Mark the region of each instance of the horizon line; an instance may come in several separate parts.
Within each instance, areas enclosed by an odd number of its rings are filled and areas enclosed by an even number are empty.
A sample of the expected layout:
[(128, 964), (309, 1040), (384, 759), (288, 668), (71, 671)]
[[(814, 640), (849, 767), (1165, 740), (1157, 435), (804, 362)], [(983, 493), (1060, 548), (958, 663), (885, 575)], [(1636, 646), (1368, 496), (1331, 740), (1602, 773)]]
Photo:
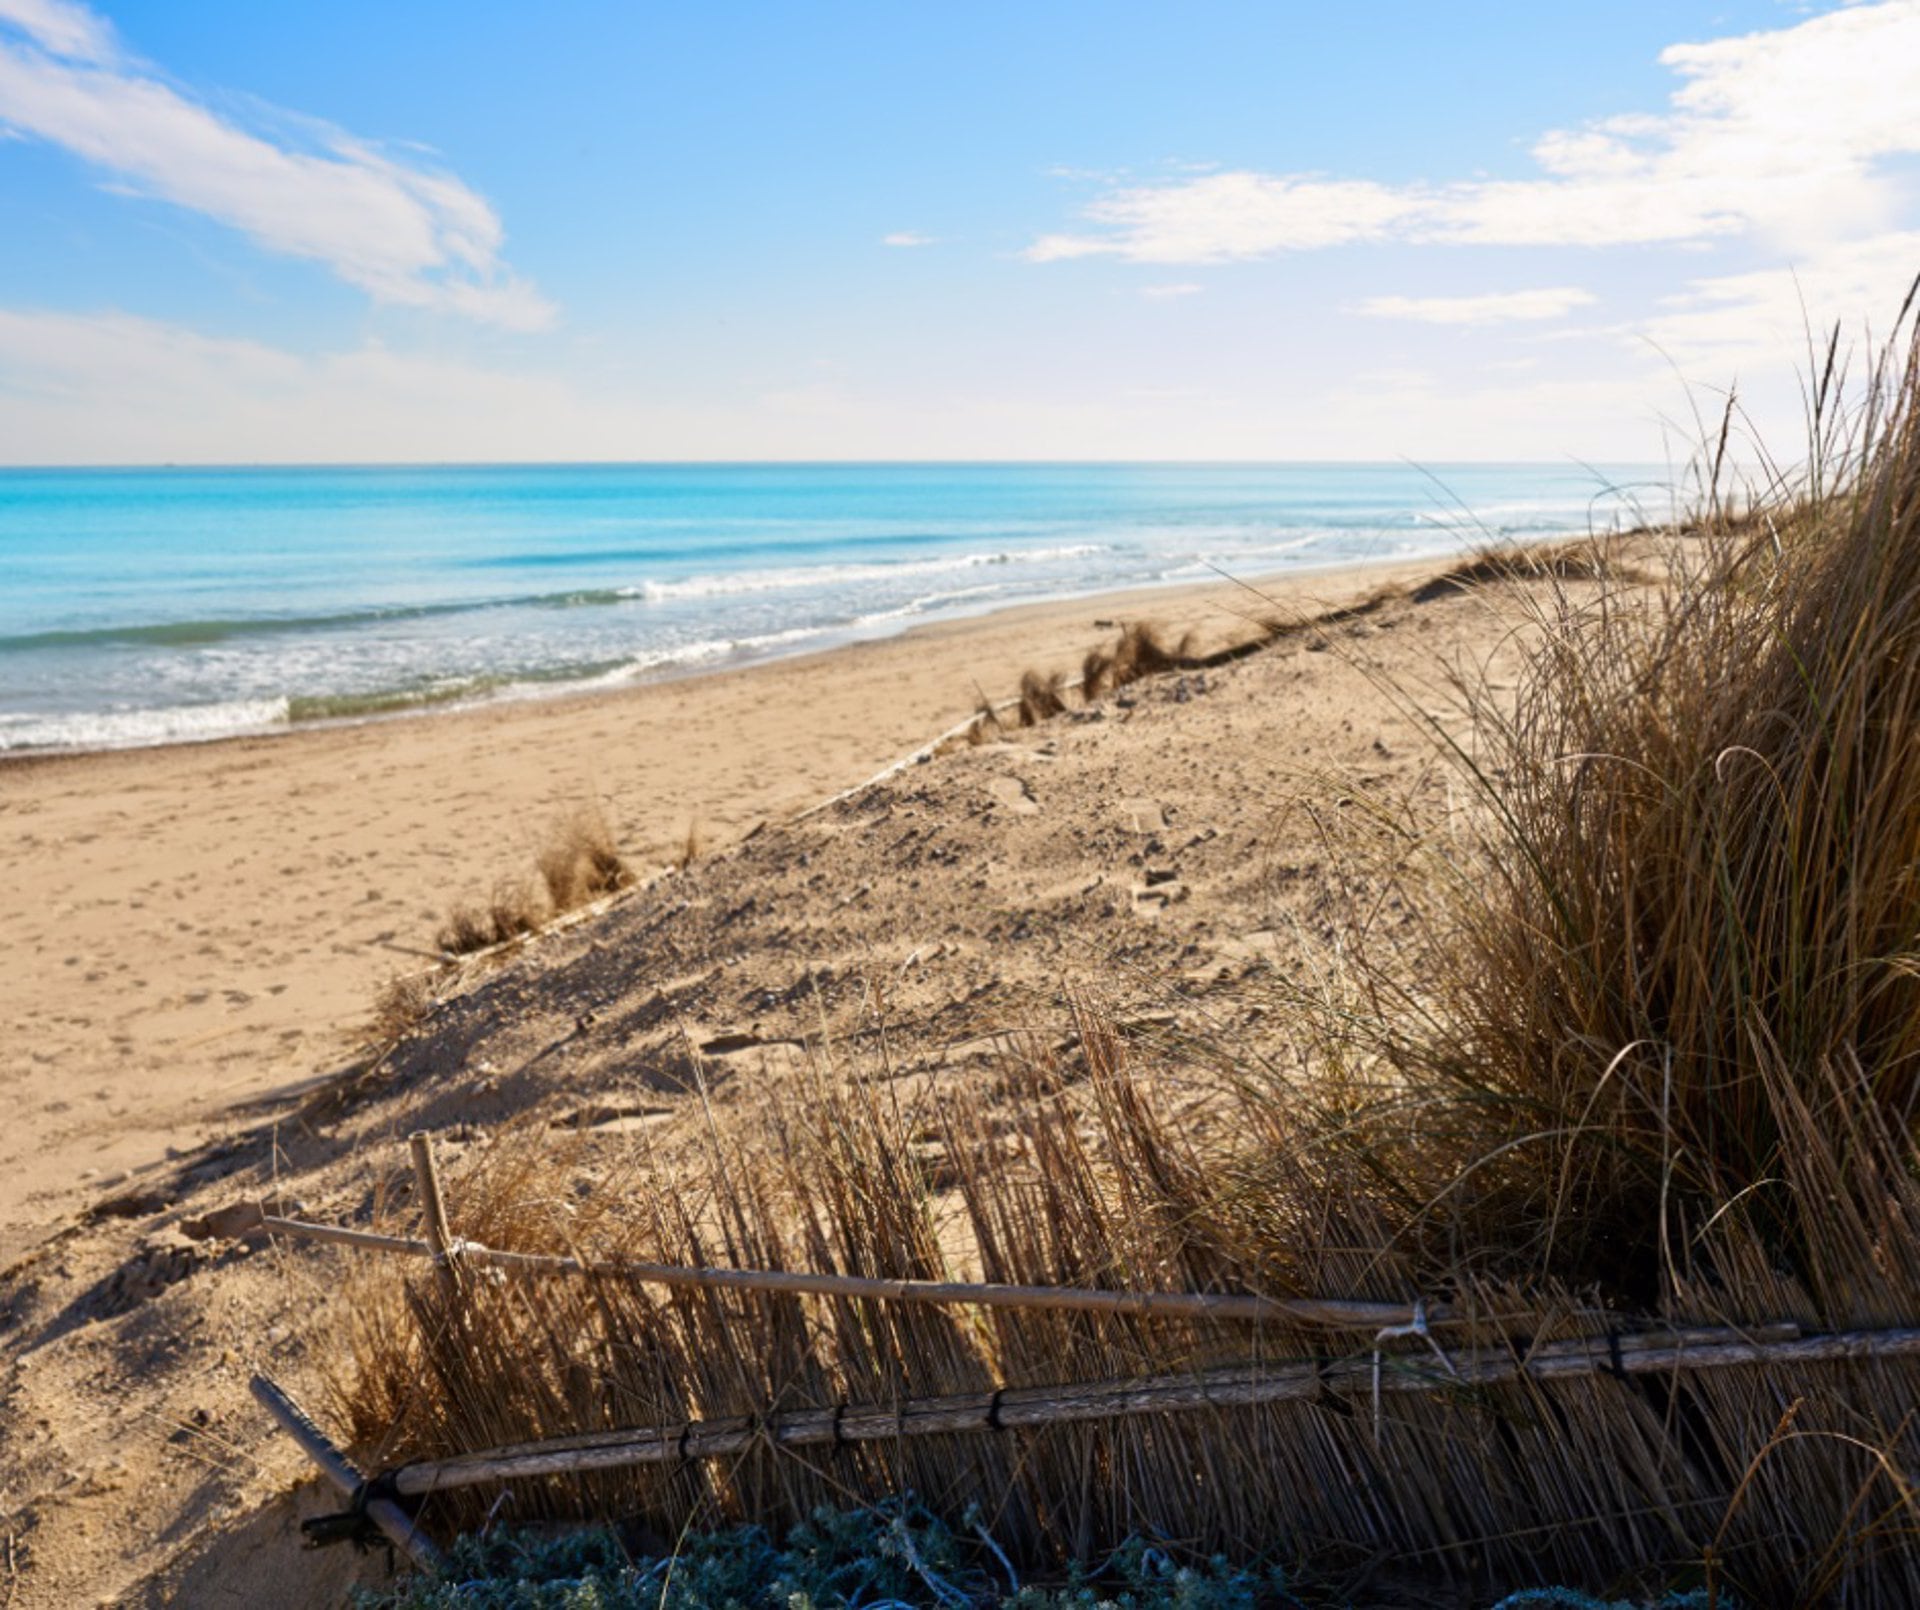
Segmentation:
[(558, 469), (975, 468), (1405, 468), (1417, 470), (1426, 464), (1468, 467), (1587, 467), (1597, 462), (1646, 467), (1661, 463), (1652, 459), (1597, 459), (1572, 455), (1536, 458), (1422, 458), (1399, 454), (1391, 457), (1229, 458), (765, 458), (491, 459), (141, 460), (89, 462), (0, 462), (0, 474), (171, 471)]

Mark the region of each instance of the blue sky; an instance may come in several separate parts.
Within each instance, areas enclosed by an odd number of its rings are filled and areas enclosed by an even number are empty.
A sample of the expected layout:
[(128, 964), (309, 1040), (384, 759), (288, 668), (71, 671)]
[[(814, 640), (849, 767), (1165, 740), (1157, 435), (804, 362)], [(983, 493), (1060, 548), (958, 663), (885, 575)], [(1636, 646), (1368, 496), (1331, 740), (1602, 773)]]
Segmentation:
[(1656, 458), (1684, 449), (1690, 397), (1736, 381), (1776, 452), (1792, 453), (1803, 301), (1815, 320), (1885, 327), (1920, 262), (1920, 0), (1865, 4), (1356, 5), (1170, 4), (549, 4), (0, 0), (0, 462), (723, 458)]

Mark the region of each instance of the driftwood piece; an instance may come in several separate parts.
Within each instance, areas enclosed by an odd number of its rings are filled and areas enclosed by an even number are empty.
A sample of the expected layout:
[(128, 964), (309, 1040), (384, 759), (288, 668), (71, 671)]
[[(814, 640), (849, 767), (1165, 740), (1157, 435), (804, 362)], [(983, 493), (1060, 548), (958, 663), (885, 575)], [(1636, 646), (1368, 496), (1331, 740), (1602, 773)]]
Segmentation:
[(343, 1496), (362, 1508), (368, 1520), (421, 1570), (439, 1566), (442, 1557), (437, 1547), (421, 1533), (412, 1517), (392, 1498), (367, 1492), (365, 1478), (305, 1412), (283, 1389), (265, 1375), (255, 1374), (249, 1383), (252, 1395), (297, 1444), (326, 1479)]

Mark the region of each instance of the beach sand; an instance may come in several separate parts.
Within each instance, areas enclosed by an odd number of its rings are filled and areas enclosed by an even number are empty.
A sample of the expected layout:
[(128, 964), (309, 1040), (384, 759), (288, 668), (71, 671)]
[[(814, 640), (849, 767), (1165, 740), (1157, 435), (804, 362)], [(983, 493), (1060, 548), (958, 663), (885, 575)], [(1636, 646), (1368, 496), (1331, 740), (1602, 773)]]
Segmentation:
[[(0, 766), (0, 854), (14, 893), (0, 986), (0, 1085), (11, 1119), (0, 1131), (0, 1268), (90, 1200), (206, 1139), (235, 1114), (331, 1073), (351, 1058), (382, 980), (432, 963), (434, 934), (455, 900), (485, 897), (498, 880), (525, 875), (555, 821), (587, 805), (602, 809), (626, 857), (642, 873), (675, 859), (691, 832), (710, 849), (734, 841), (758, 823), (824, 800), (969, 715), (982, 690), (1004, 698), (1030, 665), (1075, 671), (1082, 652), (1114, 634), (1099, 622), (1147, 617), (1221, 641), (1269, 606), (1245, 588), (1221, 585), (1028, 605), (793, 659), (576, 698), (524, 702), (256, 739), (16, 761)], [(1288, 576), (1256, 584), (1283, 605), (1307, 609), (1408, 569), (1403, 566)]]
[[(381, 1562), (299, 1554), (293, 1516), (324, 1506), (299, 1455), (247, 1398), (248, 1373), (264, 1368), (321, 1407), (347, 1254), (208, 1236), (208, 1212), (277, 1197), (318, 1219), (361, 1221), (406, 1180), (406, 1133), (437, 1132), (458, 1219), (463, 1172), (504, 1131), (569, 1138), (587, 1160), (688, 1143), (826, 1037), (840, 1057), (883, 1056), (896, 1092), (988, 1079), (1006, 1032), (1059, 1033), (1071, 997), (1091, 991), (1121, 1019), (1259, 1045), (1275, 1035), (1269, 984), (1288, 946), (1336, 931), (1341, 896), (1311, 814), (1288, 808), (1348, 787), (1426, 787), (1434, 751), (1420, 718), (1447, 720), (1446, 667), (1512, 662), (1522, 610), (1512, 584), (1407, 597), (1205, 672), (1169, 672), (1033, 727), (943, 754), (802, 820), (799, 816), (969, 717), (981, 693), (1006, 698), (1028, 667), (1069, 673), (1125, 619), (1151, 619), (1213, 645), (1251, 635), (1247, 615), (1310, 614), (1438, 569), (1431, 563), (1262, 584), (1116, 596), (1032, 606), (811, 656), (613, 693), (197, 747), (49, 759), (0, 767), (0, 844), (16, 890), (0, 1009), (1, 1075), (12, 1115), (0, 1147), (0, 1594), (15, 1604), (338, 1603), (343, 1580)], [(433, 1015), (354, 1089), (326, 1081), (361, 1058), (369, 1007), (385, 978), (426, 966), (448, 906), (528, 870), (553, 821), (598, 803), (643, 882), (600, 914), (437, 980)], [(668, 874), (692, 823), (709, 848), (689, 869)]]

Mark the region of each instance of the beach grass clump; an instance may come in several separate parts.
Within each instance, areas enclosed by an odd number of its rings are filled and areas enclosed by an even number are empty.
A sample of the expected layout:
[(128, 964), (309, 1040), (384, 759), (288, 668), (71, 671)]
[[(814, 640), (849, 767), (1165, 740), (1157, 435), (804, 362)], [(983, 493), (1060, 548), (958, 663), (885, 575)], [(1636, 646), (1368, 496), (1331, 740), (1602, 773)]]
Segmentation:
[(1035, 726), (1064, 712), (1066, 708), (1064, 675), (1058, 671), (1046, 675), (1030, 668), (1021, 678), (1017, 711), (1018, 725), (1024, 728)]
[(448, 955), (470, 954), (488, 948), (498, 942), (489, 911), (464, 900), (452, 907), (434, 941), (439, 950)]
[(391, 1044), (414, 1032), (428, 1020), (435, 1003), (434, 991), (428, 975), (415, 973), (391, 975), (376, 991), (370, 1023), (370, 1036), (376, 1043)]
[(486, 905), (487, 923), (495, 943), (504, 943), (536, 931), (550, 912), (541, 890), (530, 876), (505, 877), (496, 883)]
[(1793, 544), (1775, 540), (1782, 522), (1749, 519), (1707, 532), (1706, 552), (1676, 564), (1660, 599), (1631, 601), (1612, 591), (1579, 608), (1557, 593), (1517, 698), (1482, 682), (1459, 687), (1474, 718), (1471, 748), (1432, 729), (1456, 761), (1469, 803), (1452, 832), (1416, 840), (1408, 822), (1392, 823), (1397, 883), (1422, 919), (1406, 940), (1353, 946), (1345, 1002), (1324, 1019), (1323, 1064), (1364, 1071), (1374, 1098), (1365, 1123), (1342, 1111), (1338, 1128), (1398, 1198), (1410, 1234), (1513, 1274), (1592, 1284), (1639, 1304), (1667, 1299), (1738, 1226), (1763, 1256), (1810, 1285), (1828, 1317), (1910, 1306), (1920, 1295), (1920, 1255), (1905, 1234), (1881, 1256), (1904, 1295), (1878, 1302), (1837, 1279), (1858, 1249), (1836, 1244), (1879, 1223), (1910, 1190), (1920, 1066), (1920, 402), (1912, 363), (1875, 385), (1847, 464), (1826, 463), (1818, 505), (1792, 504)]
[(508, 876), (498, 881), (484, 904), (462, 901), (452, 909), (435, 939), (439, 949), (449, 956), (467, 955), (528, 936), (559, 915), (631, 885), (634, 874), (618, 850), (604, 816), (596, 809), (584, 808), (556, 822), (535, 862), (536, 876)]
[(603, 812), (588, 806), (557, 822), (535, 863), (553, 913), (560, 914), (631, 884), (634, 876), (617, 847)]
[(1079, 688), (1084, 703), (1091, 704), (1097, 701), (1110, 689), (1114, 657), (1108, 649), (1097, 647), (1090, 650), (1083, 656)]
[[(1197, 636), (1189, 631), (1174, 648), (1168, 646), (1160, 629), (1150, 622), (1125, 623), (1111, 646), (1097, 646), (1083, 655), (1077, 686), (1083, 703), (1091, 704), (1143, 677), (1192, 664)], [(1021, 679), (1017, 702), (1017, 725), (1032, 727), (1063, 713), (1067, 708), (1066, 695), (1069, 684), (1064, 673), (1029, 670)], [(982, 734), (999, 723), (985, 703), (974, 725)]]
[(1124, 625), (1112, 650), (1108, 674), (1109, 686), (1119, 688), (1144, 677), (1179, 668), (1182, 662), (1180, 650), (1167, 644), (1160, 628), (1148, 621), (1135, 621)]

